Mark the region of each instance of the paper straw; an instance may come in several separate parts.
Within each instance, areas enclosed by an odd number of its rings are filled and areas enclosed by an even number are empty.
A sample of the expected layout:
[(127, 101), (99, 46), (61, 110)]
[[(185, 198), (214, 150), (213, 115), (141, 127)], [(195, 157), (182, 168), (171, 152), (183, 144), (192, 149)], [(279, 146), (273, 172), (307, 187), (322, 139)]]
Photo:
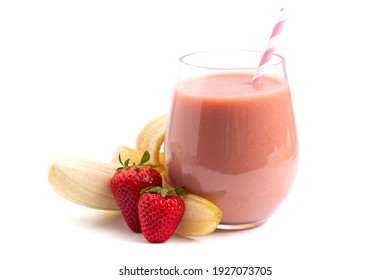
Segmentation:
[(265, 64), (270, 61), (276, 45), (276, 42), (283, 28), (285, 21), (286, 21), (284, 9), (281, 9), (279, 19), (274, 28), (268, 42), (268, 45), (265, 52), (264, 52), (262, 57), (255, 74), (252, 81), (252, 85), (255, 87), (259, 86), (261, 83), (261, 78), (263, 74), (262, 72), (264, 64)]

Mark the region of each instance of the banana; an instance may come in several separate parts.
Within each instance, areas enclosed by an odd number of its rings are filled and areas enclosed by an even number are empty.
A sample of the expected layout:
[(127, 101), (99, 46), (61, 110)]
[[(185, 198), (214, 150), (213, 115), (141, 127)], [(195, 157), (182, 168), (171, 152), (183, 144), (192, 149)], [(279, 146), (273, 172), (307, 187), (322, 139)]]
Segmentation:
[[(142, 156), (143, 152), (147, 150), (151, 155), (150, 163), (159, 165), (159, 170), (163, 178), (163, 186), (167, 188), (173, 188), (170, 184), (165, 172), (164, 163), (164, 153), (159, 151), (164, 141), (168, 122), (168, 115), (163, 115), (151, 121), (142, 129), (137, 138), (136, 146), (136, 150), (125, 146), (118, 147), (114, 157), (109, 164), (78, 157), (67, 157), (59, 159), (51, 164), (48, 174), (48, 179), (49, 183), (55, 191), (66, 199), (83, 206), (100, 210), (109, 210), (120, 211), (111, 191), (110, 182), (117, 168), (121, 166), (118, 159), (120, 153), (122, 159), (126, 159), (130, 158), (130, 162), (139, 162)], [(222, 216), (221, 210), (211, 202), (201, 197), (191, 194), (186, 194), (181, 196), (186, 206), (186, 210), (179, 226), (176, 231), (176, 235), (187, 236), (198, 236), (208, 234), (214, 231), (219, 223)]]
[(75, 157), (67, 157), (59, 159), (51, 164), (48, 174), (48, 179), (49, 183), (55, 191), (66, 199), (71, 201), (77, 204), (91, 208), (105, 210), (119, 210), (119, 209), (111, 191), (110, 184), (111, 178), (119, 166), (118, 164), (104, 163), (83, 158)]
[(136, 145), (137, 150), (142, 153), (147, 150), (151, 155), (150, 161), (152, 164), (156, 164), (163, 167), (163, 163), (160, 160), (160, 150), (163, 143), (165, 139), (165, 135), (168, 123), (168, 115), (162, 115), (152, 120), (147, 124), (143, 128), (140, 132), (137, 138)]
[(116, 202), (111, 192), (110, 183), (111, 178), (115, 172), (115, 169), (120, 166), (118, 158), (120, 153), (122, 159), (126, 159), (130, 158), (131, 162), (139, 162), (144, 151), (148, 150), (151, 156), (150, 163), (159, 165), (158, 169), (161, 173), (164, 169), (163, 154), (159, 152), (164, 140), (168, 119), (168, 115), (163, 115), (149, 122), (140, 132), (137, 138), (137, 150), (124, 146), (119, 146), (113, 158), (110, 163), (104, 163), (82, 158), (70, 157), (57, 160), (50, 166), (48, 175), (49, 183), (56, 192), (65, 198), (77, 204), (91, 208), (103, 210), (119, 210)]
[[(105, 163), (78, 157), (64, 157), (52, 163), (49, 169), (48, 176), (49, 183), (55, 191), (66, 199), (75, 203), (83, 206), (100, 210), (108, 210), (119, 211), (119, 208), (111, 192), (110, 183), (112, 177), (116, 170), (121, 165), (112, 163)], [(175, 233), (181, 236), (199, 236), (212, 233), (216, 228), (222, 216), (221, 210), (211, 202), (201, 197), (189, 193), (181, 196), (185, 204), (186, 209), (182, 219)], [(162, 176), (164, 180), (164, 187), (173, 189), (169, 184), (164, 170)], [(131, 148), (122, 147), (117, 150), (126, 150)]]
[(222, 211), (214, 204), (208, 200), (199, 196), (188, 193), (181, 195), (185, 205), (185, 211), (181, 221), (175, 232), (175, 234), (182, 236), (200, 236), (204, 235), (209, 234), (215, 231), (222, 217)]

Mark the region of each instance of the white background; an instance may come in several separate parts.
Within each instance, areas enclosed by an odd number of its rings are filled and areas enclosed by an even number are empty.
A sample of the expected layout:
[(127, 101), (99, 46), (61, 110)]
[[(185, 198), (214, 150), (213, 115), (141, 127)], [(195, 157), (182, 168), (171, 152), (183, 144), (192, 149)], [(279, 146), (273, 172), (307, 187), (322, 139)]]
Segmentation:
[[(263, 0), (129, 1), (89, 1), (85, 0), (49, 1), (5, 1), (0, 2), (0, 163), (1, 279), (144, 279), (140, 277), (120, 277), (117, 271), (125, 266), (199, 268), (212, 270), (213, 266), (272, 266), (273, 274), (268, 277), (198, 277), (204, 279), (389, 279), (390, 242), (389, 165), (390, 149), (389, 52), (388, 27), (390, 23), (386, 0), (356, 1), (267, 1)], [(120, 216), (99, 212), (70, 203), (53, 192), (47, 181), (47, 171), (51, 162), (60, 156), (75, 155), (102, 161), (110, 161), (118, 145), (134, 146), (137, 133), (151, 118), (168, 112), (179, 56), (194, 51), (225, 48), (264, 49), (281, 6), (286, 8), (288, 18), (276, 51), (286, 57), (287, 69), (292, 91), (300, 140), (301, 158), (299, 172), (290, 196), (266, 225), (252, 230), (237, 232), (217, 232), (209, 236), (190, 239), (175, 237), (163, 244), (147, 244), (142, 237), (129, 231)], [(179, 276), (165, 279), (186, 279)]]

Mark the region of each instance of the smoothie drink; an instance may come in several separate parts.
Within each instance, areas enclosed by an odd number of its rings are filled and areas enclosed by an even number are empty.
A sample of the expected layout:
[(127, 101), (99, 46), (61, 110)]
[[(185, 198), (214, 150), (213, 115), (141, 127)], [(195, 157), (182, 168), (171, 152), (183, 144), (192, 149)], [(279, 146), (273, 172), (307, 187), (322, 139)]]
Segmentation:
[(185, 186), (189, 192), (205, 197), (220, 207), (223, 213), (221, 224), (228, 225), (248, 224), (259, 225), (265, 222), (278, 207), (287, 195), (289, 191), (296, 173), (298, 157), (298, 145), (289, 87), (286, 80), (268, 76), (263, 76), (261, 89), (256, 90), (250, 83), (252, 75), (243, 73), (229, 73), (204, 76), (180, 82), (176, 88), (171, 109), (170, 120), (165, 143), (167, 177), (175, 187)]

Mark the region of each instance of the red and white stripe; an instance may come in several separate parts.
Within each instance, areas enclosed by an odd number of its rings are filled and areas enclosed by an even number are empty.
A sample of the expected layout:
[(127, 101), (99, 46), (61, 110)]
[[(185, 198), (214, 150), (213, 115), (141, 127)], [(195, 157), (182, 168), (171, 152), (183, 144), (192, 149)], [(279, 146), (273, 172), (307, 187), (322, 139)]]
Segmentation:
[(270, 61), (276, 45), (276, 42), (283, 28), (284, 24), (286, 20), (285, 13), (284, 9), (281, 9), (279, 19), (274, 28), (268, 42), (268, 45), (265, 52), (264, 52), (262, 57), (255, 74), (252, 81), (252, 85), (255, 86), (259, 85), (261, 82), (262, 73), (263, 65)]

